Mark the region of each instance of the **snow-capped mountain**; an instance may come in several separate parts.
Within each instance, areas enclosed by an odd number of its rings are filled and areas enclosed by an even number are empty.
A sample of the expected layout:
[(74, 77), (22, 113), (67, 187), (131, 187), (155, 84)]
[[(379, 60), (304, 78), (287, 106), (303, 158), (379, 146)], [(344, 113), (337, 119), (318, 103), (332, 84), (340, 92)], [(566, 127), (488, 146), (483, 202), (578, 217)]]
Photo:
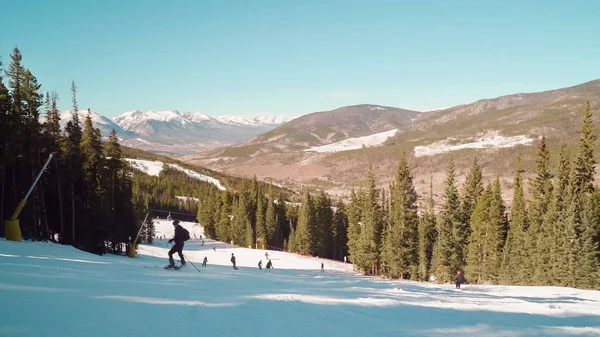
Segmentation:
[[(107, 137), (111, 132), (113, 128), (120, 137), (132, 134), (124, 130), (117, 124), (112, 121), (108, 118), (96, 112), (92, 111), (90, 113), (93, 125), (100, 130), (103, 137)], [(60, 112), (60, 126), (63, 131), (67, 124), (72, 118), (72, 112), (69, 110)], [(79, 122), (82, 127), (85, 120), (88, 114), (88, 110), (79, 110), (78, 113)], [(46, 116), (41, 116), (39, 121), (44, 122)]]
[[(91, 116), (94, 126), (100, 129), (103, 136), (107, 137), (114, 128), (123, 144), (129, 146), (156, 152), (171, 154), (188, 154), (214, 147), (237, 144), (270, 130), (292, 119), (288, 117), (272, 116), (243, 117), (237, 116), (220, 116), (214, 117), (198, 112), (189, 112), (181, 113), (177, 110), (167, 111), (148, 111), (132, 110), (110, 119), (96, 112), (91, 111)], [(63, 129), (72, 117), (71, 111), (62, 111), (60, 124)], [(88, 114), (88, 110), (80, 110), (78, 114), (81, 125)]]

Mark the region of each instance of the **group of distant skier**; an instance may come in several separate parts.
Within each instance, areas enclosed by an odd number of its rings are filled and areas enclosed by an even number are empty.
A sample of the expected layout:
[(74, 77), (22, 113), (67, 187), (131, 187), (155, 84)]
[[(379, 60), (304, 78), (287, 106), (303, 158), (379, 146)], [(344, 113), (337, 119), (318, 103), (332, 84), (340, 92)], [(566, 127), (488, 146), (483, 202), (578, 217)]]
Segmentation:
[[(188, 231), (179, 224), (179, 220), (173, 220), (174, 232), (174, 237), (168, 241), (169, 243), (176, 242), (174, 244), (168, 253), (169, 259), (169, 265), (164, 268), (170, 269), (178, 269), (175, 264), (172, 256), (176, 253), (180, 256), (181, 266), (185, 266), (186, 262), (183, 254), (184, 242), (190, 239), (190, 235)], [(456, 288), (460, 289), (460, 285), (466, 282), (464, 277), (459, 270), (454, 279), (455, 280)], [(265, 252), (265, 257), (268, 261), (266, 267), (267, 270), (273, 269), (272, 261), (269, 257), (268, 252)], [(238, 270), (234, 253), (232, 253), (230, 259), (234, 270)], [(208, 261), (207, 257), (204, 257), (202, 267), (206, 267)], [(259, 270), (262, 270), (262, 259), (258, 263)], [(321, 263), (321, 272), (324, 272), (324, 263)], [(215, 247), (212, 249), (216, 251)]]
[[(183, 254), (184, 242), (190, 239), (189, 231), (182, 227), (178, 219), (173, 220), (174, 232), (174, 237), (167, 242), (171, 243), (176, 242), (168, 252), (169, 260), (169, 265), (165, 266), (166, 269), (177, 269), (182, 266), (187, 265)], [(236, 258), (233, 252), (230, 259), (234, 270), (238, 270), (236, 263)], [(266, 267), (267, 270), (274, 269), (271, 261), (268, 257), (268, 251), (265, 255), (268, 261)], [(181, 264), (180, 266), (176, 266), (173, 257), (176, 252), (180, 258)], [(202, 267), (206, 267), (208, 261), (207, 257), (204, 257)], [(259, 270), (262, 270), (262, 260), (260, 260), (258, 264)], [(216, 251), (215, 246), (212, 250)], [(203, 239), (202, 246), (204, 242)]]

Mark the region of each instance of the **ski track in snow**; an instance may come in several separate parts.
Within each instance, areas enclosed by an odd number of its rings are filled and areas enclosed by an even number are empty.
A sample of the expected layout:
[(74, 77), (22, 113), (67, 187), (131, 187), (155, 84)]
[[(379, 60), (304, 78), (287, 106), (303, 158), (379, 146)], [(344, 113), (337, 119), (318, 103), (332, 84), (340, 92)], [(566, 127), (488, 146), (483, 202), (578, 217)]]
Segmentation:
[[(161, 171), (163, 170), (163, 162), (159, 161), (153, 161), (137, 159), (127, 158), (123, 158), (127, 161), (135, 168), (149, 175), (155, 176), (159, 176)], [(209, 176), (203, 175), (191, 170), (186, 169), (176, 164), (169, 163), (168, 166), (184, 173), (190, 177), (196, 179), (207, 182), (213, 184), (220, 190), (224, 191), (226, 188), (222, 185), (218, 179)]]
[[(129, 336), (258, 336), (461, 336), (600, 336), (600, 292), (560, 287), (535, 287), (464, 285), (460, 290), (449, 284), (443, 285), (368, 277), (353, 272), (349, 264), (345, 273), (343, 263), (282, 252), (249, 249), (211, 240), (202, 241), (193, 237), (204, 234), (202, 226), (189, 222), (181, 222), (192, 234), (192, 239), (185, 243), (184, 254), (201, 272), (188, 263), (183, 269), (170, 271), (162, 268), (167, 264), (168, 240), (157, 240), (151, 245), (141, 244), (135, 260), (125, 256), (88, 254), (69, 246), (40, 242), (11, 242), (0, 238), (0, 336), (80, 336), (103, 337), (108, 335)], [(172, 221), (155, 220), (156, 232), (169, 238), (173, 235)], [(265, 251), (273, 261), (275, 269), (259, 271), (256, 265), (260, 259), (266, 265)], [(229, 261), (232, 252), (236, 255), (239, 270), (233, 270)], [(208, 259), (207, 268), (200, 266), (205, 255)], [(320, 262), (325, 262), (325, 272), (320, 271)]]

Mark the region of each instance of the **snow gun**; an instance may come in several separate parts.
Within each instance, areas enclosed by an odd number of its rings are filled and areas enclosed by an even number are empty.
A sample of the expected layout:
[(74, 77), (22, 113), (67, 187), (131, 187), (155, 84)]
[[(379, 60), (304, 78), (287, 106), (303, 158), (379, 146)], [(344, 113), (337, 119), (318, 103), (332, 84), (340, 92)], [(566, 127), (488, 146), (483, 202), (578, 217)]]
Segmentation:
[(30, 188), (22, 200), (20, 201), (10, 219), (5, 221), (5, 238), (8, 240), (20, 242), (22, 238), (18, 217), (20, 213), (24, 207), (29, 196), (35, 187), (38, 181), (56, 152), (52, 152), (46, 161), (41, 170), (38, 174)]

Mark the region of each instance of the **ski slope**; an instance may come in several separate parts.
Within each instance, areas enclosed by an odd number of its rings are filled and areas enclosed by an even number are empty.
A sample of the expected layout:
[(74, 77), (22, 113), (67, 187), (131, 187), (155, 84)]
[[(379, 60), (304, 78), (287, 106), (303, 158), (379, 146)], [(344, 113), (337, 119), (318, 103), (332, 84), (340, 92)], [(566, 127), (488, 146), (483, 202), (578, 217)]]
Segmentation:
[[(319, 270), (320, 262), (288, 253), (268, 252), (276, 269), (259, 271), (255, 265), (261, 257), (265, 266), (264, 251), (246, 249), (208, 240), (202, 246), (200, 240), (191, 240), (185, 243), (184, 253), (202, 271), (198, 272), (190, 263), (176, 272), (161, 268), (167, 263), (166, 240), (157, 240), (153, 245), (141, 246), (135, 259), (112, 255), (98, 256), (80, 251), (72, 247), (40, 242), (11, 242), (0, 238), (0, 336), (144, 336), (262, 336), (585, 336), (600, 336), (600, 292), (557, 287), (521, 287), (464, 285), (459, 291), (452, 285), (441, 285), (367, 277), (326, 266), (324, 273)], [(229, 260), (232, 251), (237, 257), (239, 270), (232, 270)], [(169, 222), (161, 221), (155, 226), (162, 232), (168, 232)], [(201, 258), (208, 257), (207, 268), (201, 267)]]
[[(124, 160), (128, 161), (132, 167), (145, 173), (149, 175), (155, 176), (159, 176), (163, 168), (164, 163), (160, 161), (154, 161), (128, 158), (124, 158)], [(213, 184), (220, 190), (224, 191), (226, 189), (221, 183), (218, 179), (209, 176), (203, 175), (194, 171), (186, 169), (176, 164), (167, 163), (167, 165), (172, 168), (182, 172), (194, 179), (204, 181)]]

